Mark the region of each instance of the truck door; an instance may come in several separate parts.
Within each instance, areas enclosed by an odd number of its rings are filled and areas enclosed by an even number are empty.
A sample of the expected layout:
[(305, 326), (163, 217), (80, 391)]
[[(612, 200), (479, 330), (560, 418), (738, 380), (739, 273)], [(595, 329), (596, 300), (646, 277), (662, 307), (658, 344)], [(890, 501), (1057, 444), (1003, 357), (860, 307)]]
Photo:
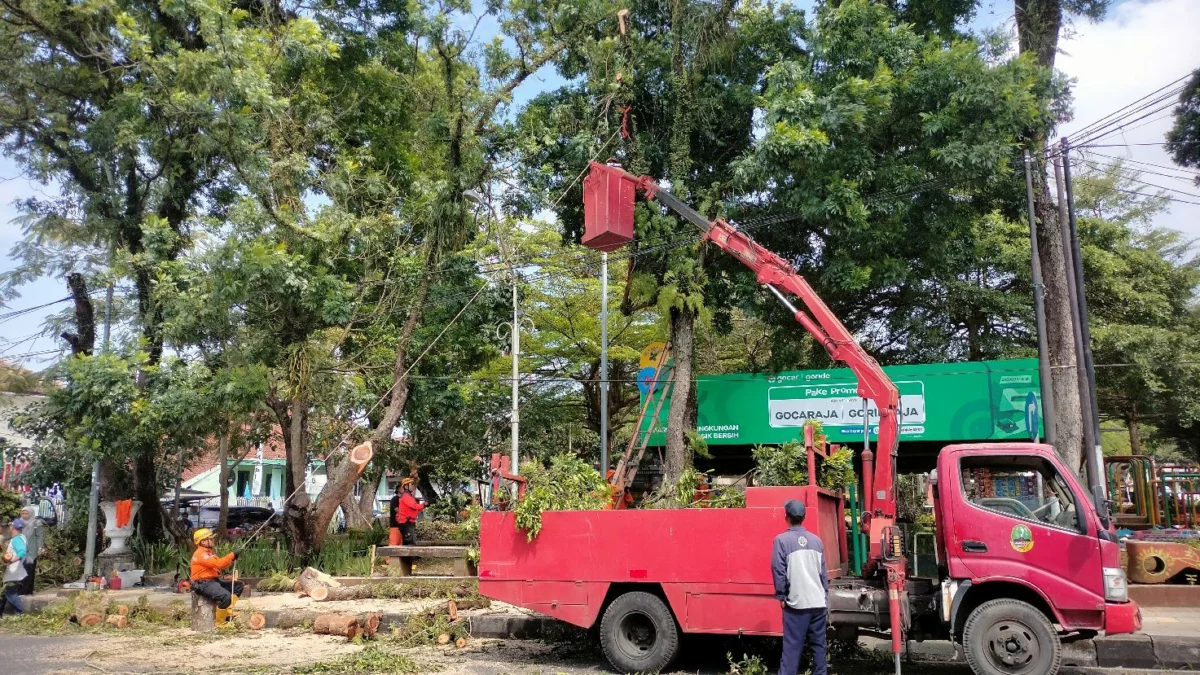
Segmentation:
[(945, 495), (954, 511), (951, 551), (971, 574), (973, 583), (985, 583), (990, 580), (1021, 580), (1041, 593), (1061, 615), (1065, 629), (1100, 628), (1103, 622), (1104, 590), (1099, 541), (1089, 518), (1079, 516), (1083, 508), (1081, 498), (1052, 462), (1040, 456), (985, 454), (965, 454), (959, 457), (959, 495)]

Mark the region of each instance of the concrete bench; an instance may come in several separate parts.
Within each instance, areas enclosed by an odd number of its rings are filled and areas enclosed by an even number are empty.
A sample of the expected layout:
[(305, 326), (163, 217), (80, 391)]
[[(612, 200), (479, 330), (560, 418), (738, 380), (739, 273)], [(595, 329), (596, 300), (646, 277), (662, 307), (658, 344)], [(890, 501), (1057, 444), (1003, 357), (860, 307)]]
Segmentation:
[(387, 559), (389, 565), (399, 567), (400, 576), (411, 576), (414, 561), (424, 558), (454, 559), (455, 563), (454, 576), (477, 577), (477, 568), (467, 557), (469, 548), (465, 546), (441, 545), (418, 546), (385, 546), (376, 548), (376, 555)]

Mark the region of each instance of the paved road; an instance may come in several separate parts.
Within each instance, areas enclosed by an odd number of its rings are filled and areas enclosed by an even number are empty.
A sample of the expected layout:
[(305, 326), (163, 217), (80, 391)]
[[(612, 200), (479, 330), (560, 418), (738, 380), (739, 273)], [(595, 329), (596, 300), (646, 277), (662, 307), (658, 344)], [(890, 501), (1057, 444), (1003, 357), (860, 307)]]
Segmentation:
[(65, 649), (73, 649), (86, 644), (89, 640), (83, 637), (25, 636), (4, 634), (0, 633), (0, 675), (41, 675), (54, 672), (83, 672), (89, 670), (84, 662), (62, 660), (54, 656)]

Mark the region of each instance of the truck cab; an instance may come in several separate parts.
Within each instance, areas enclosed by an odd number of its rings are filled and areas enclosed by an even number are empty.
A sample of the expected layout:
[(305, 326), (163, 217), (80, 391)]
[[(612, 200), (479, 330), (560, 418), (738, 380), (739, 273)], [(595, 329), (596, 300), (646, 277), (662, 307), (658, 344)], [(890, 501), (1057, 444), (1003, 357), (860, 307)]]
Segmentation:
[(1120, 567), (1118, 542), (1110, 523), (1102, 517), (1073, 471), (1067, 470), (1050, 445), (1017, 443), (952, 445), (942, 449), (932, 479), (941, 578), (941, 618), (951, 637), (962, 644), (967, 661), (977, 673), (1054, 672), (1060, 658), (1059, 640), (1105, 633), (1132, 633), (1141, 627), (1138, 606), (1129, 601), (1124, 570)]

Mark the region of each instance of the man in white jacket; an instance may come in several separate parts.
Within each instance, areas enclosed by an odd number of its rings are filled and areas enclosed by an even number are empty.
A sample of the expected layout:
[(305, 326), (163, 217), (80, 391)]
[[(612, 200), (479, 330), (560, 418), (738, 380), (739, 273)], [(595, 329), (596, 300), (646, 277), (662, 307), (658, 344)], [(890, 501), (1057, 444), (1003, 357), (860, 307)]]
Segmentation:
[(780, 600), (783, 613), (783, 652), (778, 675), (796, 675), (806, 641), (813, 647), (812, 675), (827, 675), (827, 607), (828, 581), (823, 544), (819, 537), (802, 526), (806, 512), (805, 505), (797, 500), (789, 500), (784, 505), (785, 515), (789, 528), (774, 539), (772, 561), (772, 571), (776, 598)]

